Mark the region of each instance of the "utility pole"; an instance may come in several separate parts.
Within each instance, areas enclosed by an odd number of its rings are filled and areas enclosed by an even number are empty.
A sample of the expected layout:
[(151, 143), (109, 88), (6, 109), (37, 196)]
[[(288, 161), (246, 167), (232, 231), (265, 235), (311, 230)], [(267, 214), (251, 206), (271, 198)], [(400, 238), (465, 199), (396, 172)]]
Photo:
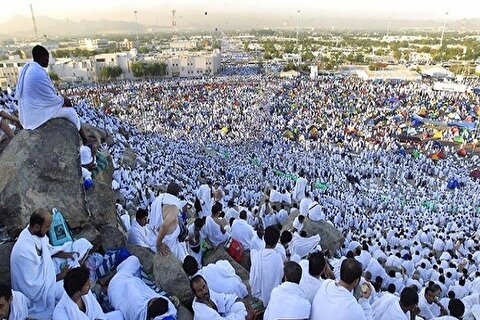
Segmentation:
[(37, 29), (36, 22), (33, 10), (33, 7), (31, 3), (30, 5), (30, 9), (33, 23), (35, 35), (35, 38), (38, 42), (38, 34)]
[(446, 22), (448, 14), (448, 12), (445, 13), (445, 14), (443, 26), (441, 37), (440, 47), (444, 46), (443, 45), (443, 41), (446, 27)]
[(139, 37), (138, 26), (137, 11), (135, 10), (134, 12), (135, 16), (136, 28), (136, 43), (137, 41), (136, 45), (138, 49), (139, 46)]
[(300, 65), (300, 56), (299, 39), (299, 18), (300, 10), (297, 10), (297, 14), (296, 29), (296, 44), (298, 57), (297, 64)]
[(446, 22), (448, 14), (448, 12), (446, 12), (445, 15), (443, 26), (441, 37), (440, 48), (441, 52), (442, 50), (441, 56), (441, 60), (443, 65), (444, 52), (443, 47), (443, 42), (446, 26)]

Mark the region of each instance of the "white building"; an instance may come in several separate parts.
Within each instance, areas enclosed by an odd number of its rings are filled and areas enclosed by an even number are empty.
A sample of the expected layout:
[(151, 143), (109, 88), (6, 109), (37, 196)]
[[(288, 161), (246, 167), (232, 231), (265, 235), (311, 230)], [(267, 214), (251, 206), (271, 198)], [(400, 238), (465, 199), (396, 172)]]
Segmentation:
[(197, 41), (172, 41), (170, 44), (170, 50), (173, 52), (178, 52), (187, 51), (196, 48), (197, 43), (195, 42)]
[(68, 58), (66, 59), (58, 59), (50, 66), (50, 70), (54, 72), (59, 76), (60, 80), (67, 81), (94, 81), (96, 78), (96, 71), (95, 64), (92, 60), (88, 59), (80, 60), (73, 60)]
[(220, 71), (221, 67), (221, 56), (220, 51), (217, 49), (212, 52), (186, 52), (167, 59), (167, 75), (175, 77), (193, 77), (214, 75)]
[(133, 76), (131, 70), (131, 65), (133, 61), (134, 57), (133, 52), (118, 52), (114, 53), (110, 53), (95, 55), (94, 60), (97, 74), (102, 67), (107, 66), (113, 67), (118, 66), (122, 69), (122, 78), (129, 78)]
[(91, 51), (104, 49), (108, 48), (108, 40), (106, 39), (98, 39), (84, 38), (79, 40), (79, 45), (80, 49), (83, 49)]
[(13, 57), (7, 60), (0, 61), (0, 78), (2, 79), (1, 84), (2, 82), (2, 87), (8, 85), (12, 87), (16, 85), (21, 68), (28, 62), (31, 60), (27, 59), (20, 59), (17, 57)]

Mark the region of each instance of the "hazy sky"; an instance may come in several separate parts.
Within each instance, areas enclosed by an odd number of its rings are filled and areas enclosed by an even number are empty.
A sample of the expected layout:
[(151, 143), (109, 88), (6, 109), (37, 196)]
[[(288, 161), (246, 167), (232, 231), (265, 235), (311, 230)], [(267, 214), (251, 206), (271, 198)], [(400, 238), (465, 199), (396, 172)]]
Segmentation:
[[(447, 19), (480, 18), (480, 1), (476, 0), (448, 0), (319, 0), (196, 0), (75, 0), (0, 0), (1, 5), (0, 16), (0, 22), (4, 22), (17, 15), (30, 16), (29, 3), (33, 5), (36, 16), (48, 16), (54, 18), (75, 20), (88, 19), (97, 20), (101, 19), (124, 20), (129, 21), (134, 20), (133, 11), (137, 10), (139, 23), (146, 24), (158, 24), (164, 21), (168, 22), (172, 9), (177, 10), (177, 24), (181, 22), (183, 12), (190, 19), (198, 13), (198, 20), (213, 19), (239, 13), (284, 17), (295, 16), (300, 9), (299, 17), (316, 15), (321, 16), (329, 15), (344, 17), (390, 17), (394, 19), (438, 19), (443, 20), (445, 12), (449, 12)], [(207, 17), (203, 12), (208, 12)]]

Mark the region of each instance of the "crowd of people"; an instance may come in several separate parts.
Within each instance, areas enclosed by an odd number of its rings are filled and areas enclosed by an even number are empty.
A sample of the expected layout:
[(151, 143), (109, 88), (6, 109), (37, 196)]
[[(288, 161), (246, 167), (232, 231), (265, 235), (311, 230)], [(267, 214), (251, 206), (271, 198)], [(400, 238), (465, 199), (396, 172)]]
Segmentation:
[[(260, 300), (265, 308), (264, 319), (457, 319), (480, 319), (480, 251), (478, 199), (479, 183), (471, 174), (479, 165), (475, 152), (476, 131), (464, 124), (478, 121), (480, 97), (472, 93), (434, 92), (429, 82), (384, 81), (372, 82), (350, 77), (333, 77), (282, 79), (260, 75), (244, 75), (192, 80), (133, 80), (76, 86), (60, 92), (72, 100), (79, 123), (88, 123), (105, 130), (113, 137), (113, 143), (99, 146), (99, 151), (112, 154), (114, 169), (112, 187), (119, 195), (117, 207), (129, 231), (128, 242), (165, 255), (172, 254), (183, 263), (195, 298), (192, 304), (195, 319), (252, 319), (256, 312), (247, 298), (250, 294)], [(224, 246), (235, 258), (232, 248), (239, 246), (248, 253), (249, 289), (226, 260), (204, 266), (202, 258), (214, 247)], [(324, 221), (343, 233), (346, 241), (337, 252), (321, 248), (320, 235), (307, 235), (302, 226), (308, 223)], [(139, 309), (146, 310), (138, 319), (146, 319), (153, 299), (164, 316), (174, 315), (167, 299), (159, 300), (152, 294)], [(89, 294), (86, 288), (69, 289), (65, 279), (65, 292), (58, 305), (64, 306)], [(445, 140), (461, 137), (463, 145), (430, 140), (432, 133), (441, 130)], [(130, 278), (140, 267), (133, 256), (118, 266), (119, 272), (127, 264)], [(126, 319), (137, 319), (126, 311), (110, 296), (112, 306)], [(127, 165), (123, 159), (129, 150), (137, 154), (136, 165)], [(115, 296), (126, 290), (120, 281), (113, 290), (111, 281), (107, 292)], [(427, 121), (419, 124), (417, 115), (445, 125), (433, 128)], [(87, 170), (97, 150), (84, 156)], [(138, 282), (132, 293), (145, 287), (140, 278), (131, 279)], [(131, 223), (126, 208), (137, 208)], [(20, 112), (19, 122), (26, 129), (34, 129), (27, 125)], [(458, 154), (457, 149), (469, 149), (467, 154)], [(75, 279), (85, 278), (78, 269)], [(444, 154), (442, 158), (433, 158), (439, 151)], [(293, 220), (292, 226), (285, 227), (288, 220)]]

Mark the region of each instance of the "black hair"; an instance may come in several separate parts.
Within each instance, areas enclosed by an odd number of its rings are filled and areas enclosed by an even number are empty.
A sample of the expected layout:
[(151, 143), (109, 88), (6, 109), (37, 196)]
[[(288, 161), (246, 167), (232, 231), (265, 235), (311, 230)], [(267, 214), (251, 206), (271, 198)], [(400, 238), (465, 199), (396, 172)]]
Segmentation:
[(193, 256), (189, 255), (187, 255), (184, 260), (182, 265), (183, 269), (188, 276), (192, 276), (196, 274), (198, 271), (198, 264), (196, 260)]
[(407, 287), (402, 290), (400, 297), (400, 302), (403, 306), (408, 308), (418, 304), (419, 300), (419, 298), (418, 294), (415, 289), (414, 289), (410, 287)]
[(275, 246), (278, 242), (280, 235), (280, 233), (278, 229), (274, 226), (268, 226), (265, 230), (264, 239), (267, 247), (275, 247)]
[(176, 196), (180, 193), (181, 189), (179, 185), (178, 184), (174, 182), (170, 182), (167, 188), (166, 192), (169, 194)]
[(201, 229), (204, 225), (205, 223), (203, 219), (201, 218), (196, 218), (194, 222), (195, 227), (199, 229)]
[(324, 255), (322, 252), (314, 252), (309, 255), (308, 259), (309, 263), (309, 274), (313, 276), (313, 277), (317, 277), (321, 275), (325, 268), (326, 262)]
[(340, 279), (344, 282), (350, 285), (351, 284), (362, 276), (362, 264), (358, 261), (349, 257), (342, 262), (340, 270)]
[(40, 45), (37, 45), (33, 47), (32, 52), (32, 56), (35, 62), (36, 61), (37, 61), (43, 57), (48, 57), (49, 55), (49, 53), (47, 49)]
[(151, 304), (149, 304), (147, 311), (147, 319), (153, 319), (168, 312), (168, 302), (166, 298), (162, 297), (152, 298), (155, 299)]
[(136, 213), (136, 219), (138, 220), (144, 218), (148, 216), (148, 212), (147, 210), (143, 208), (139, 208)]
[(221, 212), (222, 210), (222, 204), (218, 202), (216, 202), (212, 207), (212, 215), (215, 215)]
[(88, 269), (84, 267), (77, 267), (69, 270), (65, 276), (63, 285), (65, 290), (67, 294), (71, 297), (77, 292), (80, 291), (89, 279), (90, 274)]
[(8, 285), (3, 283), (0, 283), (0, 298), (3, 297), (7, 302), (12, 296), (12, 291), (11, 286)]
[(242, 210), (239, 215), (240, 219), (245, 220), (247, 219), (247, 212), (244, 210)]
[(465, 306), (463, 302), (459, 299), (451, 299), (449, 302), (448, 306), (448, 310), (449, 310), (451, 316), (458, 318), (462, 317), (464, 314), (465, 310)]
[(38, 209), (34, 211), (30, 217), (29, 225), (31, 227), (35, 225), (43, 226), (43, 225), (45, 222), (45, 213), (46, 209)]
[(284, 274), (286, 278), (287, 281), (299, 284), (300, 281), (302, 276), (302, 270), (301, 266), (297, 263), (293, 261), (289, 261), (285, 263), (284, 270)]
[(286, 230), (282, 232), (280, 236), (280, 242), (282, 245), (285, 244), (289, 243), (292, 239), (293, 237), (290, 231)]

